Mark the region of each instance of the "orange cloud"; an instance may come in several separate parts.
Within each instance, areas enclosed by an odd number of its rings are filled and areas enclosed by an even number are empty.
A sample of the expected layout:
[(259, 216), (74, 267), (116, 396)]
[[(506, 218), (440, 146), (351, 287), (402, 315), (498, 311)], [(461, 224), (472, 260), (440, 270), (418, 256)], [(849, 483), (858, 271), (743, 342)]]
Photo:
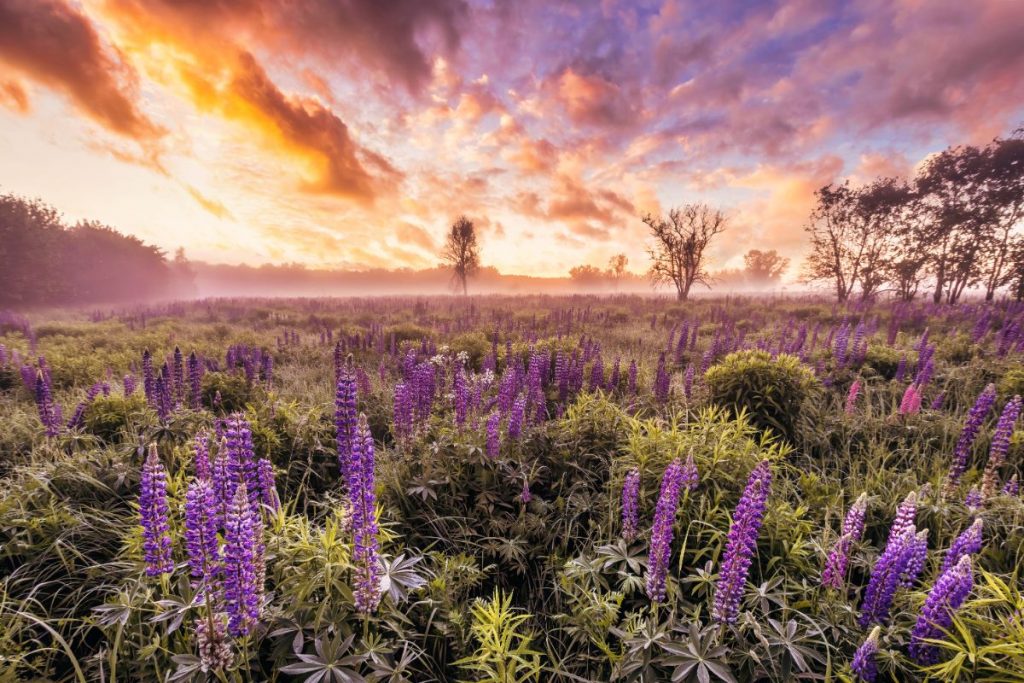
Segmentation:
[[(78, 10), (59, 0), (1, 0), (0, 5), (0, 60), (26, 77), (63, 94), (92, 119), (113, 132), (139, 140), (151, 140), (160, 136), (164, 131), (138, 108), (135, 71), (123, 62), (117, 51), (105, 46), (90, 21)], [(28, 105), (24, 90), (14, 84), (5, 83), (3, 89), (8, 97), (26, 111)]]

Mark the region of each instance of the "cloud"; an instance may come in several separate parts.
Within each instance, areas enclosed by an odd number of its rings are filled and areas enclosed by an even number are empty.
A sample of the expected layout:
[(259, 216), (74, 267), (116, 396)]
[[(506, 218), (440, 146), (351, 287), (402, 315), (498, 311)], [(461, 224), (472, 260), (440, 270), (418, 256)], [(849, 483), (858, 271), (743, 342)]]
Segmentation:
[(28, 113), (30, 107), (27, 93), (22, 85), (16, 81), (12, 80), (0, 81), (0, 104), (6, 106), (19, 113), (23, 114)]
[(189, 194), (201, 207), (212, 215), (222, 220), (228, 219), (233, 220), (234, 216), (222, 203), (206, 196), (193, 186), (186, 184), (185, 189)]
[[(123, 62), (119, 53), (103, 43), (92, 23), (78, 10), (59, 0), (0, 0), (0, 60), (29, 79), (62, 93), (79, 109), (102, 126), (116, 133), (138, 140), (152, 140), (162, 135), (163, 129), (148, 118), (138, 106), (136, 75), (133, 69)], [(23, 89), (5, 83), (4, 91), (23, 109), (27, 109), (27, 99)]]

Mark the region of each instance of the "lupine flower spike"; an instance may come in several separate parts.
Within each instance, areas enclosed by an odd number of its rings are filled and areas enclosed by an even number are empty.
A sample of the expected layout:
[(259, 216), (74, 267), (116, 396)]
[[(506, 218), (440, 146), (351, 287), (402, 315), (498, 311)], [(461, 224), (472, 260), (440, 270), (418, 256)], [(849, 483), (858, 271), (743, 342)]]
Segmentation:
[(923, 665), (932, 665), (939, 661), (939, 651), (937, 646), (925, 641), (942, 639), (952, 624), (953, 616), (969, 595), (973, 587), (973, 575), (970, 555), (964, 555), (955, 565), (943, 573), (936, 581), (930, 592), (912, 632), (908, 652), (915, 661)]
[(880, 626), (875, 626), (867, 638), (857, 650), (851, 663), (851, 669), (858, 676), (859, 680), (865, 683), (875, 683), (878, 672), (876, 657), (879, 646)]
[(640, 479), (640, 473), (638, 469), (634, 468), (627, 473), (623, 486), (622, 495), (622, 538), (628, 542), (632, 541), (638, 534), (638, 503)]
[(646, 579), (646, 593), (653, 602), (663, 602), (666, 595), (666, 580), (673, 536), (673, 530), (682, 480), (682, 465), (677, 457), (669, 465), (663, 475), (651, 533), (648, 573)]
[(166, 499), (166, 477), (155, 444), (152, 444), (142, 470), (139, 502), (140, 512), (140, 522), (143, 529), (143, 544), (147, 575), (156, 576), (172, 572), (174, 567), (172, 556), (172, 543), (169, 535), (168, 514), (168, 507)]

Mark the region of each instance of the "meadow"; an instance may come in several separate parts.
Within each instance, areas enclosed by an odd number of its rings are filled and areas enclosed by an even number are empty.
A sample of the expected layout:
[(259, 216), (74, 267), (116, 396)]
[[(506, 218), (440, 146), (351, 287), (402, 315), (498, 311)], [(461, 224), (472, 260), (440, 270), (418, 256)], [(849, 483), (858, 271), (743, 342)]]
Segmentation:
[(833, 304), (816, 298), (714, 297), (679, 303), (649, 296), (223, 299), (109, 309), (0, 315), (0, 681), (489, 681), (792, 681), (1024, 681), (1024, 505), (1017, 489), (1024, 453), (1019, 417), (1024, 386), (1024, 304), (1007, 302)]

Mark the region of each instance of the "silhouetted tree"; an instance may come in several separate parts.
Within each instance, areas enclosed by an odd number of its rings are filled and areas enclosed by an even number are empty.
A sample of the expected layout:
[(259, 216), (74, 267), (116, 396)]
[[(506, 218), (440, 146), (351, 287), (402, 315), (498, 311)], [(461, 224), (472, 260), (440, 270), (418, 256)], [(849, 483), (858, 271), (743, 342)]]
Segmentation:
[(1009, 286), (1011, 295), (1016, 301), (1020, 301), (1024, 300), (1024, 236), (1019, 236), (1011, 246), (1002, 284)]
[(845, 302), (850, 296), (862, 271), (865, 247), (865, 231), (862, 217), (858, 210), (858, 195), (847, 183), (842, 185), (829, 184), (815, 192), (817, 202), (805, 229), (808, 233), (811, 250), (804, 267), (803, 279), (808, 282), (821, 281), (832, 281), (838, 301)]
[(775, 250), (763, 251), (756, 249), (751, 249), (744, 256), (744, 262), (745, 266), (744, 275), (747, 281), (753, 284), (768, 284), (777, 282), (790, 264), (790, 259), (782, 256)]
[(993, 223), (990, 236), (984, 248), (983, 261), (983, 278), (986, 289), (986, 300), (991, 301), (997, 288), (1001, 286), (1005, 279), (1004, 275), (1015, 239), (1024, 231), (1024, 162), (1024, 130), (1018, 130), (1009, 138), (995, 140), (984, 149), (987, 175), (985, 189)]
[(468, 278), (474, 275), (479, 267), (479, 249), (474, 224), (464, 215), (457, 218), (448, 232), (442, 257), (450, 266), (453, 270), (453, 277), (456, 282), (461, 285), (463, 295), (468, 295)]
[(709, 275), (705, 269), (705, 250), (712, 239), (726, 228), (727, 219), (722, 212), (702, 203), (694, 203), (670, 210), (667, 219), (647, 214), (641, 218), (655, 239), (655, 245), (648, 251), (652, 262), (650, 273), (654, 283), (670, 283), (675, 287), (678, 301), (685, 301), (688, 297), (693, 283), (699, 282), (708, 286)]

